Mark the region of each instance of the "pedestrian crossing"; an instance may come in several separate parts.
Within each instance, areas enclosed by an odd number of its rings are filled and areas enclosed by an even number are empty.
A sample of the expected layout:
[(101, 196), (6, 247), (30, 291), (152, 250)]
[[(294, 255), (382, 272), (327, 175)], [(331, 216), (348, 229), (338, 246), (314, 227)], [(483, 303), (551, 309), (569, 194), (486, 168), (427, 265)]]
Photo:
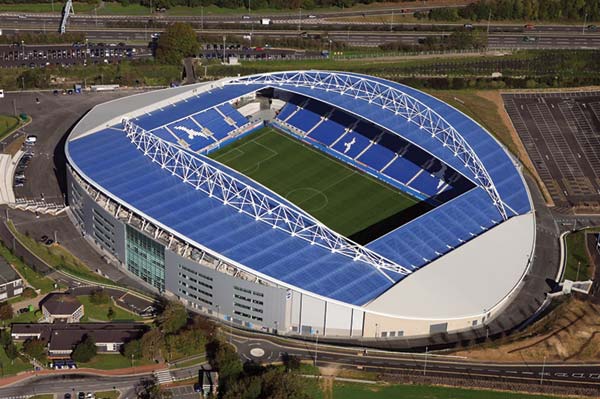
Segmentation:
[(164, 384), (169, 383), (173, 381), (173, 378), (169, 370), (161, 370), (159, 371), (155, 371), (154, 374), (159, 384)]

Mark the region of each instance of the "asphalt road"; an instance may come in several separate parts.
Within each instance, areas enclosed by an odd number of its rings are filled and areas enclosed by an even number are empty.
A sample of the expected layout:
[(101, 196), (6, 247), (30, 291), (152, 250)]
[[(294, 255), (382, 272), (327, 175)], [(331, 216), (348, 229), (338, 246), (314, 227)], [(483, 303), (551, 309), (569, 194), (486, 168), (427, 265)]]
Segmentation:
[(370, 371), (408, 374), (420, 374), (458, 378), (492, 380), (499, 380), (539, 384), (543, 374), (543, 379), (546, 383), (564, 386), (589, 387), (600, 390), (600, 363), (587, 365), (559, 363), (532, 363), (504, 364), (489, 362), (476, 362), (465, 359), (428, 353), (410, 354), (397, 354), (368, 350), (366, 356), (362, 349), (343, 349), (311, 343), (289, 345), (276, 343), (258, 338), (237, 335), (233, 337), (233, 343), (244, 360), (259, 362), (269, 362), (281, 360), (282, 356), (290, 355), (314, 362), (316, 355), (318, 367), (338, 367)]
[[(490, 49), (567, 49), (600, 48), (600, 33), (561, 32), (497, 33), (490, 33), (488, 38)], [(352, 45), (374, 47), (383, 43), (400, 41), (407, 44), (416, 44), (428, 36), (440, 36), (448, 33), (432, 32), (418, 32), (354, 31), (350, 30), (342, 31), (310, 31), (311, 34), (320, 35), (335, 41), (345, 42)], [(160, 32), (160, 29), (151, 31), (135, 28), (102, 29), (77, 27), (70, 30), (71, 32), (84, 31), (89, 39), (95, 41), (143, 41), (148, 40), (149, 32)], [(298, 30), (255, 30), (253, 35), (267, 38), (298, 37)], [(35, 31), (37, 28), (21, 27), (19, 29), (11, 28), (2, 29), (8, 34), (18, 31)], [(249, 34), (247, 30), (238, 30), (228, 29), (227, 34), (240, 36)], [(224, 30), (203, 30), (207, 34), (223, 34)], [(535, 41), (525, 41), (525, 37), (532, 37)]]

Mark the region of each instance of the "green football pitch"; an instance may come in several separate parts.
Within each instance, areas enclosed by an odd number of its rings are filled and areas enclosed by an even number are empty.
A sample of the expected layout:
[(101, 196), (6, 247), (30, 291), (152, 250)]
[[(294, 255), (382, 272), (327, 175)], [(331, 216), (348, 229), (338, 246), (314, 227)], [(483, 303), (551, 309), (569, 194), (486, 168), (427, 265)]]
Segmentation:
[(211, 154), (210, 157), (242, 173), (267, 187), (303, 209), (330, 228), (347, 237), (407, 208), (417, 203), (418, 200), (350, 167), (287, 135), (267, 127), (243, 138)]

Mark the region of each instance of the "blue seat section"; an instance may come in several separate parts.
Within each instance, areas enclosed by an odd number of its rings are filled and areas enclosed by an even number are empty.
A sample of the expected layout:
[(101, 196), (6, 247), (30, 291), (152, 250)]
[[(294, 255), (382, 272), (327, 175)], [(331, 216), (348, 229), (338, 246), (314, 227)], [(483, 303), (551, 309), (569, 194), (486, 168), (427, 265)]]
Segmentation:
[[(395, 87), (425, 104), (437, 112), (461, 134), (478, 155), (495, 184), (498, 191), (504, 202), (518, 214), (522, 214), (531, 211), (531, 206), (524, 182), (515, 167), (511, 158), (498, 142), (478, 124), (470, 118), (449, 105), (425, 93), (405, 85), (374, 77), (369, 77), (369, 79)], [(365, 76), (358, 74), (350, 74), (361, 78)]]
[[(67, 150), (74, 164), (90, 179), (148, 217), (211, 250), (222, 254), (233, 261), (288, 284), (334, 299), (361, 306), (391, 287), (393, 283), (374, 267), (330, 251), (274, 228), (228, 206), (185, 183), (146, 158), (127, 138), (123, 132), (113, 129), (106, 129), (68, 142)], [(398, 281), (402, 276), (394, 275)]]
[(350, 158), (354, 158), (362, 152), (370, 143), (370, 142), (376, 135), (381, 133), (381, 130), (377, 130), (374, 126), (370, 126), (364, 122), (361, 121), (353, 130), (348, 133), (332, 147), (335, 150)]
[(297, 104), (294, 103), (290, 101), (286, 103), (278, 113), (277, 118), (283, 121), (285, 121), (297, 108)]
[(417, 174), (421, 169), (417, 165), (403, 157), (398, 157), (386, 168), (384, 169), (382, 173), (404, 184), (405, 184)]
[(227, 89), (216, 88), (189, 98), (150, 112), (134, 119), (135, 123), (146, 130), (151, 130), (169, 123), (169, 122), (184, 118), (206, 109), (234, 99), (251, 92), (261, 89), (265, 85), (232, 85), (225, 88)]
[(408, 223), (368, 244), (367, 247), (394, 261), (407, 267), (418, 268), (448, 252), (486, 230), (492, 227), (501, 221), (501, 217), (498, 211), (491, 202), (487, 193), (482, 188), (476, 187), (469, 191), (415, 219)]
[(444, 182), (437, 177), (433, 176), (426, 171), (422, 171), (412, 182), (410, 182), (409, 186), (427, 195), (432, 196), (436, 194), (444, 186)]
[(296, 127), (305, 132), (306, 132), (313, 128), (321, 119), (322, 115), (308, 108), (301, 108), (289, 119), (286, 121), (291, 125)]
[(324, 121), (314, 130), (306, 137), (315, 140), (321, 143), (326, 146), (330, 146), (336, 140), (345, 132), (345, 127), (335, 122), (330, 119)]
[[(500, 145), (484, 130), (476, 123), (455, 109), (428, 95), (412, 88), (384, 80), (369, 77), (369, 79), (377, 80), (395, 87), (420, 100), (442, 115), (451, 124), (456, 128), (478, 155), (483, 153), (484, 149), (494, 149), (487, 153), (483, 164), (490, 173), (501, 197), (518, 214), (526, 213), (531, 210), (528, 195), (522, 179), (508, 155)], [(421, 129), (415, 124), (377, 106), (369, 106), (363, 101), (358, 101), (352, 96), (343, 95), (330, 91), (287, 85), (278, 88), (306, 96), (337, 106), (357, 115), (362, 115), (367, 119), (392, 131), (399, 133), (408, 140), (444, 161), (450, 166), (464, 175), (472, 179), (473, 175), (463, 164), (458, 157), (454, 157), (451, 151), (447, 148), (443, 147), (437, 139), (432, 139), (430, 134)], [(515, 214), (507, 210), (510, 216)]]
[[(215, 143), (215, 139), (203, 135), (201, 127), (189, 118), (185, 118), (176, 122), (171, 123), (167, 126), (170, 131), (179, 138), (186, 141), (190, 146), (190, 150), (197, 151), (211, 144)], [(165, 128), (158, 129), (168, 133)], [(164, 137), (160, 134), (160, 138), (167, 139), (168, 136)], [(171, 139), (168, 141), (174, 142), (171, 134)], [(155, 133), (156, 131), (151, 132)]]
[(226, 103), (219, 106), (218, 107), (221, 112), (232, 119), (238, 127), (242, 126), (248, 123), (248, 119), (245, 117), (228, 103)]
[(382, 169), (395, 157), (396, 153), (393, 151), (383, 146), (378, 144), (374, 144), (357, 159), (358, 161), (363, 163), (379, 171)]
[(308, 137), (317, 141), (326, 146), (330, 146), (332, 144), (350, 127), (356, 122), (356, 119), (343, 111), (335, 110), (329, 117), (328, 119), (324, 121), (314, 130), (306, 137)]
[(214, 135), (216, 140), (219, 141), (227, 136), (231, 131), (235, 130), (235, 126), (228, 124), (224, 119), (222, 115), (213, 108), (212, 108), (192, 116), (200, 125), (210, 130)]

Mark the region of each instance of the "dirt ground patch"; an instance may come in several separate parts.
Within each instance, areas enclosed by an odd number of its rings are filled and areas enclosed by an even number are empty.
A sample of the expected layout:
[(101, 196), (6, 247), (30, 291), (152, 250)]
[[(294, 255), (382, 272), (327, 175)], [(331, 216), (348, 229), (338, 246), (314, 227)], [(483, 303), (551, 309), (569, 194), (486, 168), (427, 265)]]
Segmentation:
[(600, 356), (600, 306), (587, 301), (583, 301), (575, 298), (570, 298), (561, 304), (552, 312), (524, 332), (503, 343), (492, 343), (481, 347), (455, 352), (456, 355), (477, 359), (492, 361), (520, 362), (525, 361), (540, 361), (545, 357), (547, 361), (596, 361)]

